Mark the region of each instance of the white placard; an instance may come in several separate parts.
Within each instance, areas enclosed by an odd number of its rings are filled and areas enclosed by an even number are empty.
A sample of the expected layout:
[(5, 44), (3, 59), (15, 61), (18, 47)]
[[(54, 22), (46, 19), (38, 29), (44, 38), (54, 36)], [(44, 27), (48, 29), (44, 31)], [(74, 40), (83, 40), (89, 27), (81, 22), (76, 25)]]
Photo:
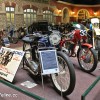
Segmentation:
[(96, 28), (94, 28), (96, 35), (100, 35), (100, 29)]
[(36, 86), (37, 86), (37, 84), (29, 81), (24, 81), (26, 82), (21, 83), (21, 85), (27, 87), (28, 88), (32, 88)]
[(24, 55), (24, 52), (19, 50), (11, 49), (12, 48), (1, 47), (0, 52), (0, 77), (1, 77), (11, 82), (12, 82), (16, 73), (20, 63)]
[(57, 73), (59, 72), (59, 69), (58, 62), (56, 50), (41, 50), (43, 51), (39, 51), (40, 55), (40, 59), (42, 67), (42, 75), (48, 74)]

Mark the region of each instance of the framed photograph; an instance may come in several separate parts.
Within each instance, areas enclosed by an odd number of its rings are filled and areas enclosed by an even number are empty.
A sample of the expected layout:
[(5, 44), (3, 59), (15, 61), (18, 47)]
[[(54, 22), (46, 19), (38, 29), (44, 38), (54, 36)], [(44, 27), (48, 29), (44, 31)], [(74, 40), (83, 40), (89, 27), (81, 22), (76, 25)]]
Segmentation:
[(56, 50), (41, 50), (43, 51), (39, 51), (41, 64), (42, 68), (42, 73), (43, 75), (47, 74), (58, 73), (59, 71), (58, 61), (57, 56)]

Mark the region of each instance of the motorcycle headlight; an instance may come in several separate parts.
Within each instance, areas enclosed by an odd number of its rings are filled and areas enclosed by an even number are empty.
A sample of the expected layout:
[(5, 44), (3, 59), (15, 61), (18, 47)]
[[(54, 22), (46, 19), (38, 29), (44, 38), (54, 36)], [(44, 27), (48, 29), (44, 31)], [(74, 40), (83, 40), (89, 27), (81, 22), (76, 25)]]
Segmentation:
[(58, 45), (60, 43), (61, 37), (59, 34), (53, 33), (49, 36), (49, 38), (50, 44), (53, 45)]

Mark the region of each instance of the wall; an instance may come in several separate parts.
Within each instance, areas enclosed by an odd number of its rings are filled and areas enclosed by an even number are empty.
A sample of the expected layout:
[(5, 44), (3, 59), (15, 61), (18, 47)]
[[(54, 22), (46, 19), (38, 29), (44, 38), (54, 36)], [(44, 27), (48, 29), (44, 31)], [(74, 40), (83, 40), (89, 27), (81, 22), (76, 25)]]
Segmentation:
[[(48, 6), (50, 10), (53, 11), (54, 15), (54, 23), (58, 24), (59, 22), (63, 22), (63, 12), (64, 8), (66, 8), (68, 12), (67, 19), (68, 22), (73, 21), (77, 21), (78, 13), (79, 10), (82, 9), (86, 9), (89, 13), (89, 18), (95, 17), (99, 17), (100, 19), (100, 5), (95, 6), (95, 5), (90, 6), (82, 5), (75, 5), (67, 3), (57, 2), (55, 1), (57, 0), (51, 0), (53, 1), (49, 3), (51, 4), (46, 4), (33, 2), (29, 1), (21, 0), (0, 0), (0, 29), (3, 29), (1, 28), (6, 27), (6, 15), (5, 6), (11, 6), (15, 7), (15, 22), (14, 24), (17, 28), (24, 25), (23, 9), (28, 8), (29, 8), (29, 7), (37, 10), (37, 20), (42, 20), (43, 18), (43, 12), (42, 14), (43, 10), (49, 9), (48, 8)], [(96, 12), (96, 14), (93, 13)]]
[[(65, 8), (67, 8), (69, 12), (69, 16), (68, 16), (70, 20), (68, 21), (78, 21), (78, 13), (80, 9), (84, 9), (88, 11), (89, 15), (88, 18), (96, 17), (100, 18), (100, 5), (79, 5), (67, 3), (60, 1), (58, 3), (54, 2), (52, 2), (52, 6), (53, 5), (57, 6), (57, 9), (59, 9), (63, 11), (63, 8), (67, 7)], [(97, 13), (94, 13), (95, 12)]]
[(14, 24), (16, 28), (20, 28), (19, 27), (24, 25), (24, 21), (23, 10), (26, 8), (32, 8), (36, 10), (37, 10), (37, 20), (42, 20), (43, 19), (42, 14), (43, 16), (42, 11), (43, 13), (43, 8), (48, 7), (48, 4), (38, 3), (29, 1), (21, 0), (8, 0), (10, 1), (6, 0), (0, 0), (0, 29), (5, 28), (6, 28), (7, 25), (5, 24), (7, 23), (6, 18), (6, 14), (5, 7), (8, 6), (13, 6), (15, 9), (15, 20)]

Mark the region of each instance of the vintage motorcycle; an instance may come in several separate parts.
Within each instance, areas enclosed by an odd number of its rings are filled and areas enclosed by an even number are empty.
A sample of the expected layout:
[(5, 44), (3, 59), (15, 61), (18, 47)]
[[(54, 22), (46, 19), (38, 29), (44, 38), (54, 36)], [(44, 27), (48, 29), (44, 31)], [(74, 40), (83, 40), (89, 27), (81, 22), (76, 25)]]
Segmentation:
[(48, 34), (44, 35), (38, 32), (34, 32), (34, 34), (29, 34), (25, 36), (22, 40), (23, 40), (23, 51), (25, 51), (25, 55), (23, 59), (24, 65), (27, 65), (23, 67), (26, 69), (34, 75), (37, 76), (37, 75), (41, 75), (42, 68), (41, 65), (40, 60), (39, 51), (42, 47), (42, 50), (47, 50), (51, 48), (51, 47), (55, 48), (57, 52), (57, 56), (59, 68), (60, 71), (58, 73), (54, 73), (50, 75), (49, 75), (52, 81), (54, 88), (58, 93), (63, 95), (64, 96), (68, 95), (72, 93), (74, 89), (76, 80), (75, 71), (72, 63), (68, 56), (64, 54), (61, 50), (59, 45), (61, 38), (58, 31), (57, 30), (47, 31)]
[[(62, 34), (64, 38), (63, 37), (60, 43), (61, 48), (62, 46), (62, 51), (67, 53), (70, 57), (75, 57), (77, 56), (79, 64), (82, 70), (88, 73), (92, 72), (96, 69), (98, 61), (97, 59), (97, 55), (96, 52), (91, 44), (87, 43), (87, 36), (88, 34), (86, 30), (76, 29), (75, 29), (70, 32), (66, 34)], [(76, 47), (78, 47), (77, 54), (75, 52)], [(66, 51), (66, 47), (68, 50), (69, 51)]]
[(10, 43), (16, 44), (18, 42), (18, 38), (17, 33), (18, 35), (17, 31), (12, 28), (11, 30), (6, 29), (2, 29), (0, 32), (1, 34), (2, 32), (2, 36), (0, 40), (1, 44), (1, 45), (6, 46), (10, 46)]

